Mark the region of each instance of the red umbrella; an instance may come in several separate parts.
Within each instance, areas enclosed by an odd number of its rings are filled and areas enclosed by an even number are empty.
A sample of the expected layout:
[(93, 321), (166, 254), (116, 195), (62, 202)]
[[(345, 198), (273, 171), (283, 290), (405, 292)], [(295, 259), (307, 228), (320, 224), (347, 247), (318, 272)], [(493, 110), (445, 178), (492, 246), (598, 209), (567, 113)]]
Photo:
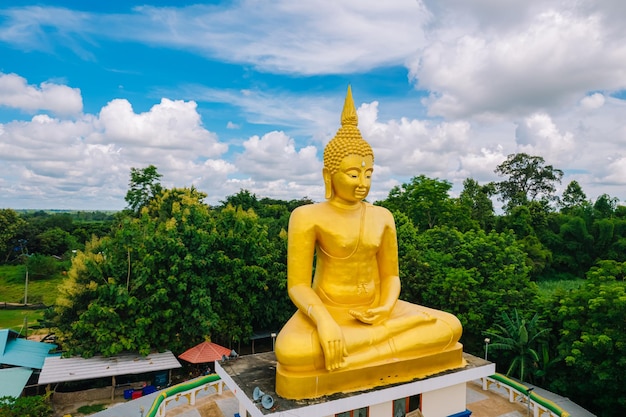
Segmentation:
[(230, 356), (231, 350), (215, 343), (205, 341), (189, 349), (177, 357), (186, 361), (194, 364), (207, 363), (222, 359), (223, 355)]

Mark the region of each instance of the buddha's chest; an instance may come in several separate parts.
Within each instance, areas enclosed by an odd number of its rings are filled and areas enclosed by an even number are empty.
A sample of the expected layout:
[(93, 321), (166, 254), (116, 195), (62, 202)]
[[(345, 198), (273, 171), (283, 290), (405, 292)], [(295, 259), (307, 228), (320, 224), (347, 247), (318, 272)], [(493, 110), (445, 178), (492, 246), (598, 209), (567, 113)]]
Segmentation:
[(384, 227), (366, 216), (360, 217), (346, 218), (335, 221), (332, 218), (320, 223), (317, 232), (317, 242), (318, 248), (331, 257), (336, 258), (349, 258), (355, 256), (359, 257), (366, 256), (371, 256), (377, 252), (381, 244), (382, 238), (384, 231)]

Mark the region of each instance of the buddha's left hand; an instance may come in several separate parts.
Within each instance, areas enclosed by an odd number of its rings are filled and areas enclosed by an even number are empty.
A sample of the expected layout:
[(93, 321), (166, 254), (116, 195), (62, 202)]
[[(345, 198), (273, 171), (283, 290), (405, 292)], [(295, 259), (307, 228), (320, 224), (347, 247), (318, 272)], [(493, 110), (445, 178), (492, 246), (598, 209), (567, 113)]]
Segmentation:
[(349, 312), (353, 317), (362, 322), (368, 324), (377, 324), (385, 320), (389, 317), (390, 313), (389, 309), (385, 307), (378, 307), (362, 310), (350, 310)]

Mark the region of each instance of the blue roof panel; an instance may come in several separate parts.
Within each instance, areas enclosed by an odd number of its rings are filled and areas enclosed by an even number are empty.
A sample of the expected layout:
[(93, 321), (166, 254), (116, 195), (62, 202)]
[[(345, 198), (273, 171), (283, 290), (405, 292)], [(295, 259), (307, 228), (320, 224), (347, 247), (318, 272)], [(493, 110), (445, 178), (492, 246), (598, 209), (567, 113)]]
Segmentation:
[(46, 357), (50, 356), (49, 354), (50, 350), (55, 349), (57, 345), (49, 343), (38, 342), (20, 338), (9, 337), (9, 333), (2, 331), (0, 334), (0, 364), (25, 367), (35, 369), (42, 369)]
[(33, 371), (29, 369), (21, 367), (15, 367), (13, 368), (0, 369), (0, 397), (8, 396), (19, 398)]
[(8, 342), (13, 339), (17, 338), (19, 335), (18, 333), (12, 330), (8, 329), (0, 329), (0, 355), (4, 354), (5, 349)]

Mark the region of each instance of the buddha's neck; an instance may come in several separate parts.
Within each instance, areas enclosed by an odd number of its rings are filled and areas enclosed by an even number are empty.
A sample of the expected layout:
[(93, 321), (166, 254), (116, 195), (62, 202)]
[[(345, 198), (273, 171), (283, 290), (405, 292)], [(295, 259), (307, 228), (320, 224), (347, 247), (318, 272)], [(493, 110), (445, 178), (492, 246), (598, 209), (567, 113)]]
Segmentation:
[(361, 201), (359, 201), (351, 203), (339, 201), (335, 199), (332, 199), (327, 202), (333, 207), (348, 211), (355, 211), (361, 208), (364, 203)]

